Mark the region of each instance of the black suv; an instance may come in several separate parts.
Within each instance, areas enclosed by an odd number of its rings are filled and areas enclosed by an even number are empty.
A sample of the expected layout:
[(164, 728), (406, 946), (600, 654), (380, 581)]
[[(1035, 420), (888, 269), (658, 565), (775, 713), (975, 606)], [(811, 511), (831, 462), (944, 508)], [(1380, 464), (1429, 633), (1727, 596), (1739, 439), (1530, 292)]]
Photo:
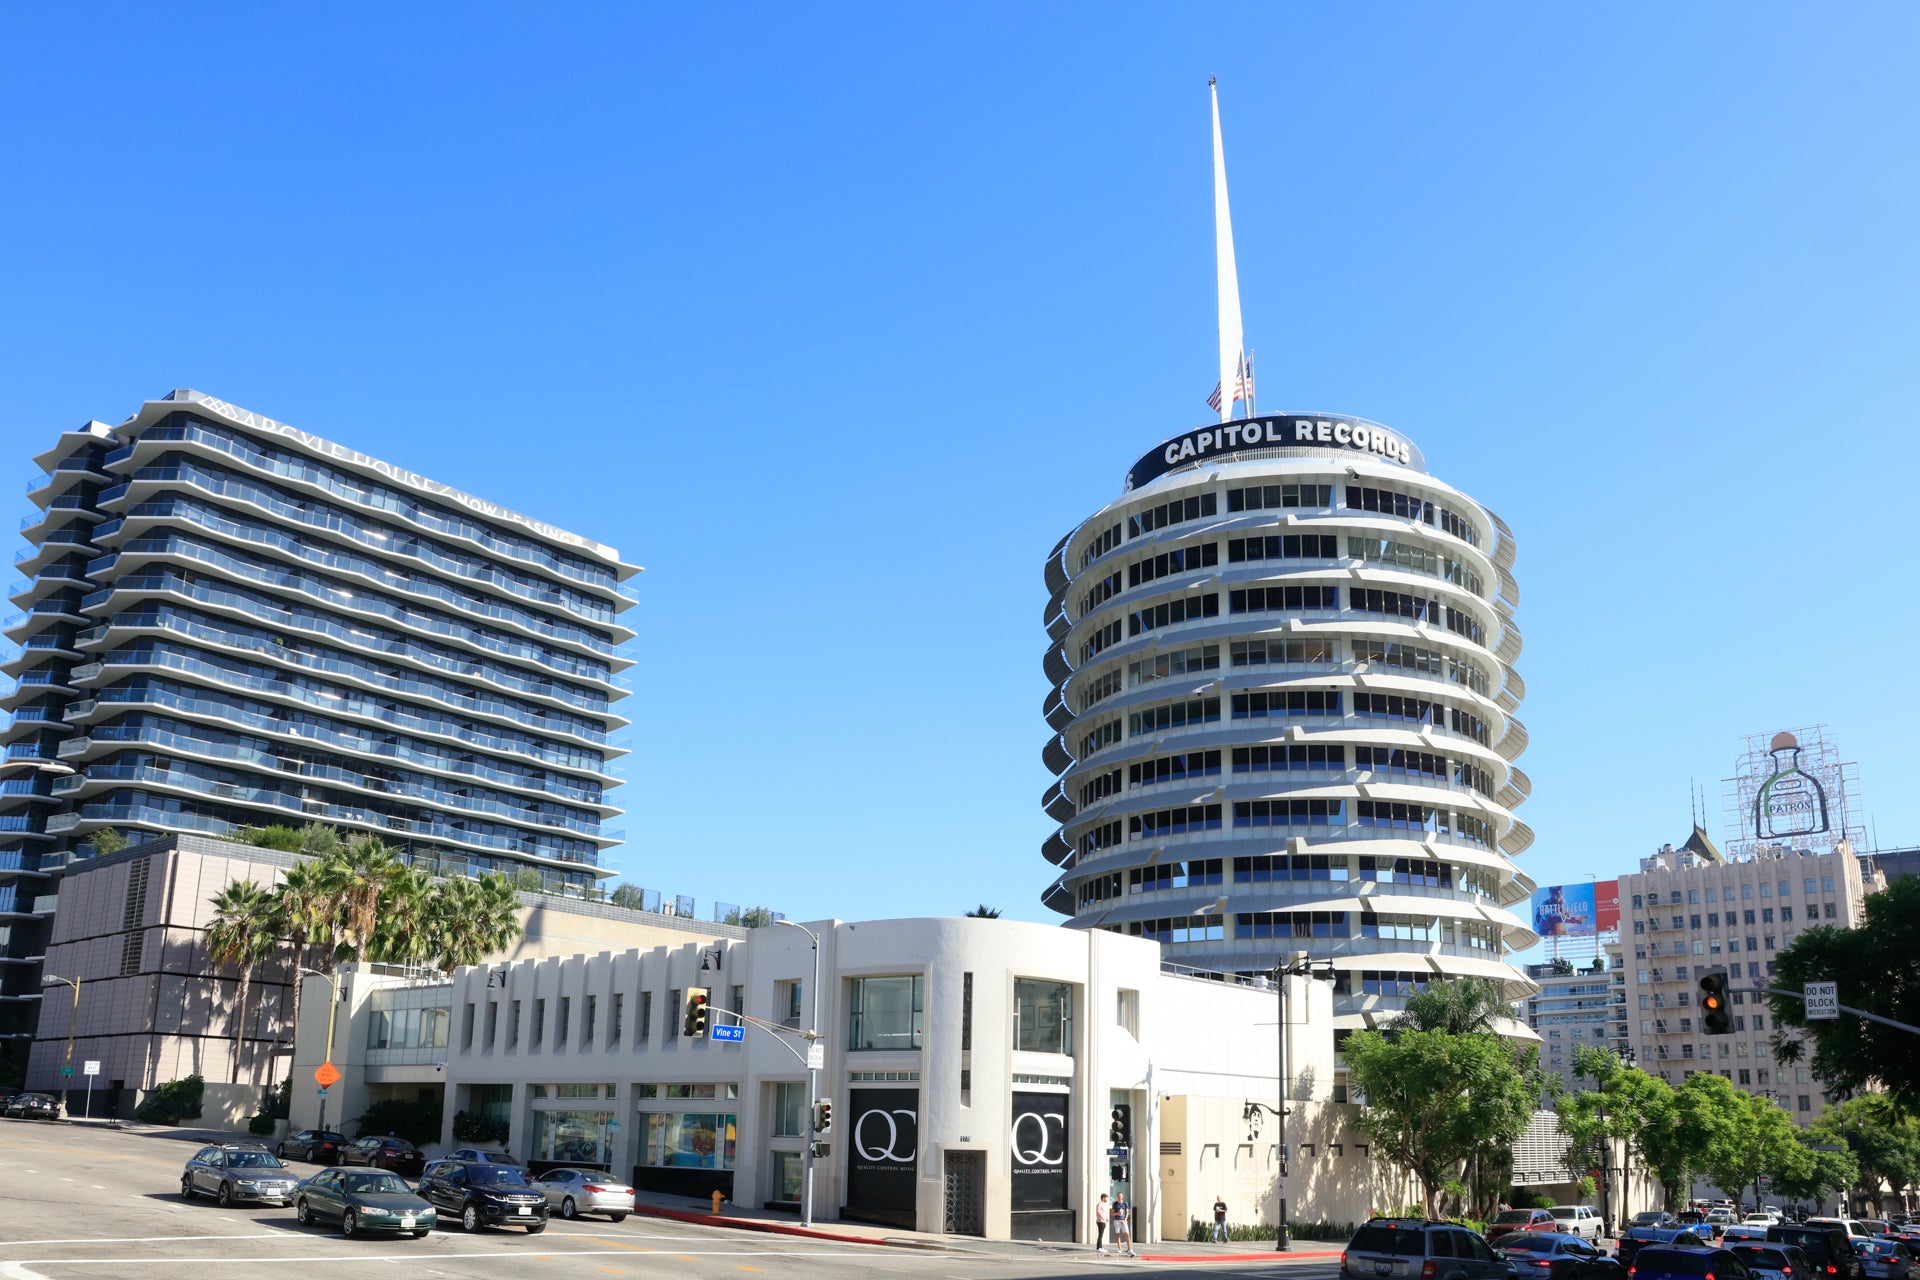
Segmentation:
[(1766, 1239), (1768, 1243), (1782, 1243), (1797, 1246), (1805, 1252), (1818, 1277), (1830, 1277), (1836, 1280), (1866, 1280), (1864, 1262), (1855, 1251), (1845, 1230), (1837, 1225), (1810, 1224), (1803, 1225), (1774, 1225), (1767, 1228)]
[(545, 1231), (549, 1213), (545, 1195), (531, 1186), (520, 1169), (503, 1165), (442, 1159), (427, 1167), (416, 1191), (434, 1206), (436, 1216), (457, 1218), (463, 1230), (473, 1233), (485, 1226), (524, 1226), (530, 1235)]
[(1672, 1226), (1660, 1227), (1642, 1227), (1636, 1226), (1623, 1233), (1617, 1242), (1617, 1255), (1622, 1265), (1633, 1266), (1635, 1258), (1642, 1248), (1657, 1245), (1678, 1248), (1707, 1248), (1709, 1243), (1691, 1229)]
[(1371, 1277), (1388, 1277), (1392, 1280), (1507, 1280), (1509, 1267), (1478, 1234), (1453, 1224), (1406, 1218), (1374, 1218), (1359, 1227), (1341, 1254), (1341, 1274), (1366, 1280)]

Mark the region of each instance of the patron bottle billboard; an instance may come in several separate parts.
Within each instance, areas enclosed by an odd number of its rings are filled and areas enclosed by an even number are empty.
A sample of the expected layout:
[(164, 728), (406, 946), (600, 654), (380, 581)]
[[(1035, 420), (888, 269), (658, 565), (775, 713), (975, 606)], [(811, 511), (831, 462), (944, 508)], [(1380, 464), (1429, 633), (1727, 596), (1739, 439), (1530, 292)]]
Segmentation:
[(1753, 814), (1756, 837), (1761, 840), (1787, 839), (1827, 832), (1829, 824), (1826, 796), (1817, 779), (1800, 768), (1801, 747), (1793, 733), (1781, 732), (1772, 739), (1770, 748), (1774, 762), (1773, 771), (1757, 792)]

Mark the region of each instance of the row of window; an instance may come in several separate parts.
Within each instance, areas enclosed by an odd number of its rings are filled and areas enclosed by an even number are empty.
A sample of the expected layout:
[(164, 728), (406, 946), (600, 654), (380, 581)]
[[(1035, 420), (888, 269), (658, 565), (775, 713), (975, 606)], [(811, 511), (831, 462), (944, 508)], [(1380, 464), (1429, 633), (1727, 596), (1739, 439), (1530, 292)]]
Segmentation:
[(1338, 586), (1311, 584), (1248, 588), (1232, 590), (1229, 594), (1230, 614), (1269, 612), (1298, 612), (1308, 610), (1339, 610), (1339, 591)]
[(1334, 535), (1310, 534), (1289, 534), (1232, 539), (1228, 541), (1228, 563), (1240, 563), (1282, 559), (1338, 559), (1338, 538)]
[(1121, 544), (1122, 528), (1118, 523), (1097, 535), (1082, 553), (1079, 567), (1082, 572), (1095, 560)]
[(1464, 564), (1426, 547), (1394, 540), (1350, 535), (1348, 539), (1348, 558), (1384, 565), (1439, 578), (1463, 587), (1477, 596), (1482, 594), (1482, 580)]
[(1153, 839), (1219, 829), (1222, 827), (1222, 805), (1212, 804), (1173, 807), (1156, 811), (1130, 815), (1128, 819), (1128, 838), (1132, 840)]
[(1219, 648), (1216, 644), (1185, 649), (1161, 652), (1129, 663), (1127, 670), (1129, 682), (1135, 686), (1156, 680), (1215, 670), (1220, 666)]
[(1129, 539), (1175, 524), (1186, 522), (1217, 514), (1217, 496), (1210, 492), (1171, 501), (1136, 513), (1128, 517), (1128, 535)]
[(1219, 598), (1217, 593), (1205, 593), (1163, 602), (1129, 613), (1129, 636), (1137, 636), (1146, 632), (1201, 618), (1217, 617), (1219, 613)]
[[(1433, 725), (1486, 744), (1490, 735), (1485, 723), (1473, 714), (1430, 699), (1352, 690), (1352, 712), (1354, 716)], [(1244, 691), (1230, 695), (1231, 717), (1237, 719), (1288, 717), (1337, 717), (1343, 715), (1343, 692), (1334, 690), (1281, 689)], [(1134, 737), (1221, 720), (1219, 696), (1175, 700), (1138, 709), (1127, 716), (1127, 737)], [(1098, 726), (1083, 737), (1083, 759), (1104, 746), (1119, 741), (1117, 719)], [(1461, 778), (1461, 782), (1472, 785), (1473, 779)]]
[[(1225, 882), (1227, 859), (1211, 858), (1164, 862), (1126, 870), (1124, 884), (1127, 895), (1183, 888), (1219, 886)], [(1328, 855), (1292, 855), (1278, 854), (1231, 858), (1233, 883), (1240, 884), (1329, 880)], [(1431, 859), (1360, 857), (1357, 880), (1374, 884), (1454, 889), (1456, 869), (1449, 864)], [(1078, 892), (1081, 905), (1122, 896), (1122, 873), (1117, 871), (1083, 881)], [(1476, 890), (1492, 896), (1491, 878), (1482, 873)], [(1347, 860), (1344, 855), (1332, 855), (1342, 863), (1342, 881)], [(1477, 869), (1459, 868), (1463, 881), (1466, 874)]]
[[(1792, 882), (1786, 878), (1774, 882), (1760, 882), (1757, 897), (1764, 899), (1776, 896), (1784, 898), (1792, 895)], [(1818, 878), (1818, 890), (1815, 877), (1806, 877), (1803, 882), (1804, 895), (1812, 895), (1818, 892), (1835, 892), (1835, 878), (1830, 874)], [(1658, 892), (1646, 895), (1632, 894), (1631, 905), (1636, 911), (1644, 906), (1661, 906), (1662, 898)], [(1734, 900), (1733, 886), (1726, 886), (1723, 900), (1718, 887), (1708, 887), (1704, 890), (1706, 903)], [(1685, 891), (1684, 903), (1698, 905), (1702, 900), (1702, 890), (1695, 888)], [(1755, 899), (1755, 885), (1745, 882), (1741, 887), (1740, 899), (1749, 901)], [(1672, 890), (1667, 900), (1673, 905), (1683, 905), (1682, 890)]]
[(1330, 509), (1333, 502), (1333, 488), (1329, 484), (1295, 483), (1231, 488), (1227, 491), (1227, 505), (1229, 513), (1253, 510), (1291, 508)]
[(1335, 938), (1360, 938), (1393, 941), (1438, 942), (1494, 952), (1499, 947), (1497, 931), (1492, 925), (1450, 918), (1338, 911), (1236, 912), (1234, 936), (1238, 939)]
[(1131, 589), (1171, 575), (1218, 565), (1218, 543), (1209, 541), (1163, 552), (1131, 563), (1127, 569), (1127, 588)]
[(1080, 690), (1080, 711), (1084, 713), (1099, 702), (1122, 691), (1124, 684), (1123, 673), (1116, 667), (1103, 673)]
[(1121, 576), (1117, 570), (1093, 582), (1089, 590), (1081, 596), (1079, 616), (1084, 617), (1101, 604), (1119, 594), (1123, 590)]

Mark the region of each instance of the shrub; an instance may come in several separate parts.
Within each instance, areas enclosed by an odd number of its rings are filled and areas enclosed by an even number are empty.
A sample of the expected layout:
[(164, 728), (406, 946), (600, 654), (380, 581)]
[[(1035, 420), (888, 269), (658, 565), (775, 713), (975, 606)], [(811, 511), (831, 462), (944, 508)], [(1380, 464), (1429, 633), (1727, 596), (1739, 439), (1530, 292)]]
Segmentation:
[(503, 1144), (509, 1139), (509, 1125), (506, 1120), (479, 1113), (462, 1111), (455, 1114), (452, 1128), (453, 1136), (458, 1142)]
[[(1352, 1223), (1320, 1221), (1316, 1222), (1288, 1222), (1289, 1238), (1304, 1240), (1345, 1242), (1351, 1238), (1356, 1228)], [(1228, 1223), (1227, 1236), (1230, 1241), (1259, 1241), (1271, 1243), (1275, 1239), (1276, 1229), (1273, 1224), (1243, 1224)], [(1211, 1239), (1213, 1225), (1210, 1219), (1205, 1221), (1195, 1219), (1191, 1221), (1186, 1239), (1191, 1242), (1206, 1242)]]
[(272, 1136), (276, 1125), (276, 1118), (264, 1112), (254, 1115), (249, 1121), (248, 1126), (249, 1132), (257, 1136)]
[(204, 1085), (203, 1078), (197, 1074), (163, 1083), (142, 1100), (135, 1112), (135, 1118), (144, 1122), (162, 1124), (178, 1124), (181, 1119), (200, 1117)]
[(385, 1099), (370, 1104), (366, 1112), (357, 1120), (358, 1137), (395, 1135), (419, 1147), (440, 1140), (445, 1106), (439, 1101), (399, 1099)]

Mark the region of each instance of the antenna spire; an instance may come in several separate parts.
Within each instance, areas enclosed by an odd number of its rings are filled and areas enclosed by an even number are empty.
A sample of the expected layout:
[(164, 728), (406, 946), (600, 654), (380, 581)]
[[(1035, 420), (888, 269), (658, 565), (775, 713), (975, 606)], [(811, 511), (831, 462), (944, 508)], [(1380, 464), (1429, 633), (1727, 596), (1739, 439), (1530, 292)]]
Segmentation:
[(1220, 370), (1219, 403), (1220, 421), (1232, 421), (1235, 401), (1245, 400), (1249, 417), (1254, 413), (1251, 372), (1247, 366), (1228, 195), (1216, 78), (1208, 77), (1212, 104), (1212, 134)]

